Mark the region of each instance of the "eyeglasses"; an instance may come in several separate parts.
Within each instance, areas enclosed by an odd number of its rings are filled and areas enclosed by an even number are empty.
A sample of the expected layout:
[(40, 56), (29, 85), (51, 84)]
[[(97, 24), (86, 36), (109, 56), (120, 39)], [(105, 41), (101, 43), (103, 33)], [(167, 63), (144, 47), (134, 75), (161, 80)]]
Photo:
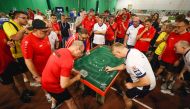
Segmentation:
[(185, 27), (185, 25), (180, 25), (178, 26), (174, 26), (177, 28)]
[(42, 32), (46, 33), (49, 29), (41, 29), (41, 33)]
[(24, 19), (25, 20), (29, 19), (26, 17), (18, 17)]

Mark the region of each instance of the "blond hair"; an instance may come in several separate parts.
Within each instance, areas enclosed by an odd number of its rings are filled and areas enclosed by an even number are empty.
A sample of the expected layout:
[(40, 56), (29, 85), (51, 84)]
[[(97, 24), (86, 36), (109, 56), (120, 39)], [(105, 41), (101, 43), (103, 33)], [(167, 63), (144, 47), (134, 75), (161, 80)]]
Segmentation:
[(85, 45), (84, 44), (82, 41), (76, 40), (72, 43), (71, 47), (72, 46), (77, 46), (81, 48)]
[(114, 51), (116, 47), (117, 48), (122, 49), (126, 47), (122, 44), (118, 42), (114, 43), (111, 47), (111, 51)]

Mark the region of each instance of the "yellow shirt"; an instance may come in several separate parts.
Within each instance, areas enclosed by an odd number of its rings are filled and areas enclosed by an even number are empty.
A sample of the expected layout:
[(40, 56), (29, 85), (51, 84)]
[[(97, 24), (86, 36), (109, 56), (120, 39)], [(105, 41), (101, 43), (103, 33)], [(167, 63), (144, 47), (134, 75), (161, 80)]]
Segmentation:
[[(160, 55), (161, 55), (161, 54), (163, 51), (166, 45), (166, 41), (162, 41), (164, 42), (161, 42), (158, 46), (155, 51), (155, 54)], [(166, 32), (162, 32), (158, 37), (156, 41), (160, 41), (164, 39), (167, 35), (167, 33)]]
[[(12, 35), (14, 35), (18, 32), (12, 24), (8, 22), (6, 22), (3, 24), (3, 28), (9, 40), (11, 40)], [(15, 47), (11, 47), (10, 49), (13, 57), (16, 59), (16, 58), (20, 58), (23, 57), (21, 50), (21, 40), (17, 41), (13, 41), (15, 42)], [(15, 23), (15, 26), (19, 29), (17, 30), (22, 30), (20, 29), (24, 28), (12, 20), (9, 21), (12, 22), (14, 25)]]

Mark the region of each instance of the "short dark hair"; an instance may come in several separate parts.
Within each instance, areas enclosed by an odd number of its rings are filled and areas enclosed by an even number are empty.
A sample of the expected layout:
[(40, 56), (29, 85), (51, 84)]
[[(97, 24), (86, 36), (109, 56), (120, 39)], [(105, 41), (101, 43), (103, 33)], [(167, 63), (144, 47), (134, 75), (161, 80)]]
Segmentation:
[(79, 34), (88, 34), (88, 31), (84, 28), (79, 28), (78, 31)]
[(189, 25), (190, 24), (188, 20), (187, 19), (183, 19), (185, 20), (181, 21), (185, 23), (185, 25)]
[(177, 16), (176, 16), (175, 20), (176, 22), (180, 22), (184, 20), (186, 18), (185, 14), (181, 14)]
[(25, 14), (27, 17), (28, 15), (26, 12), (22, 11), (16, 11), (14, 12), (13, 13), (12, 19), (15, 19), (18, 15), (23, 14)]
[(103, 16), (99, 16), (100, 19), (104, 19), (104, 17)]
[(152, 23), (152, 19), (149, 18), (144, 21), (146, 22), (148, 22)]
[(62, 13), (61, 16), (65, 17), (64, 13), (63, 15)]
[(57, 16), (55, 14), (51, 14), (51, 16)]

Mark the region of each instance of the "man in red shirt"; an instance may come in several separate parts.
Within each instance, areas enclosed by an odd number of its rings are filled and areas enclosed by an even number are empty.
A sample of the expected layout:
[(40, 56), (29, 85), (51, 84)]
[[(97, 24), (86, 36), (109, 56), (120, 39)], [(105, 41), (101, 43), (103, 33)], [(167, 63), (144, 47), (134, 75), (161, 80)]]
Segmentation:
[(118, 42), (123, 43), (126, 32), (128, 28), (129, 22), (127, 19), (126, 21), (127, 17), (126, 15), (122, 15), (122, 21), (118, 22), (118, 28), (116, 42)]
[(35, 19), (32, 23), (33, 31), (25, 37), (23, 39), (21, 45), (22, 51), (25, 61), (26, 64), (28, 68), (32, 74), (35, 80), (39, 82), (41, 82), (41, 78), (42, 72), (51, 53), (51, 49), (49, 41), (47, 36), (48, 34), (48, 28), (46, 27), (46, 23), (41, 20), (37, 19)]
[(88, 42), (92, 43), (93, 39), (93, 35), (92, 32), (94, 25), (96, 22), (95, 16), (94, 15), (94, 11), (91, 10), (88, 14), (89, 15), (85, 17), (82, 22), (82, 28), (85, 28), (88, 32), (89, 37), (88, 40), (87, 38)]
[[(7, 37), (5, 33), (1, 28), (0, 30), (0, 61), (0, 81), (3, 85), (7, 85), (9, 86), (11, 90), (15, 91), (15, 93), (19, 95), (20, 93), (20, 98), (22, 102), (26, 103), (30, 102), (31, 99), (26, 94), (27, 89), (25, 83), (24, 85), (24, 81), (15, 81), (13, 77), (22, 78), (22, 73), (20, 69), (20, 65), (16, 62), (15, 61), (12, 56), (10, 49), (8, 45), (14, 45), (14, 43), (12, 42), (7, 42)], [(20, 90), (18, 89), (23, 89), (23, 93), (22, 90), (18, 91)], [(17, 85), (14, 84), (18, 83), (17, 84)], [(18, 84), (19, 88), (17, 86)]]
[(80, 75), (81, 74), (77, 71), (74, 72), (78, 72), (73, 78), (71, 78), (71, 74), (73, 67), (74, 63), (74, 59), (82, 56), (84, 49), (84, 45), (82, 41), (74, 41), (70, 47), (68, 48), (63, 48), (56, 51), (50, 56), (42, 74), (42, 85), (43, 89), (47, 91), (53, 98), (52, 99), (52, 103), (55, 104), (53, 108), (52, 106), (52, 109), (56, 109), (59, 106), (65, 101), (69, 109), (76, 109), (76, 106), (73, 101), (70, 94), (67, 89), (67, 88), (75, 82), (79, 80), (80, 80)]
[(145, 26), (139, 29), (137, 35), (136, 41), (137, 39), (137, 41), (135, 45), (135, 48), (139, 50), (145, 54), (146, 54), (149, 48), (150, 44), (150, 42), (154, 36), (156, 31), (152, 25), (152, 21), (151, 19), (147, 19), (145, 22)]
[(118, 26), (116, 22), (114, 22), (114, 16), (111, 16), (109, 20), (109, 23), (107, 25), (106, 40), (106, 45), (112, 45), (114, 42), (116, 38), (117, 34), (117, 26)]
[(51, 24), (54, 32), (57, 34), (59, 41), (60, 45), (59, 43), (60, 47), (62, 47), (62, 39), (60, 26), (58, 22), (57, 21), (57, 16), (55, 14), (51, 14)]
[(78, 40), (83, 41), (83, 42), (85, 46), (86, 55), (87, 54), (91, 53), (90, 52), (90, 44), (89, 40), (87, 40), (89, 36), (88, 37), (88, 33), (87, 30), (83, 28), (84, 29), (79, 29), (77, 33), (70, 37), (66, 43), (66, 47), (64, 48), (69, 48), (75, 40)]
[(34, 20), (34, 14), (33, 10), (32, 10), (29, 8), (27, 8), (27, 13), (29, 17), (29, 19)]
[(88, 16), (85, 16), (87, 17), (83, 19), (82, 23), (82, 27), (86, 29), (87, 30), (89, 35), (93, 34), (92, 33), (92, 30), (94, 26), (94, 25), (96, 22), (95, 17), (93, 13), (94, 12), (90, 12), (89, 11)]
[(127, 20), (129, 23), (130, 15), (130, 14), (126, 8), (123, 8), (120, 12), (119, 10), (116, 16), (116, 22), (118, 23), (122, 21), (122, 17), (123, 15), (127, 16), (126, 22)]
[(168, 79), (172, 78), (172, 73), (175, 73), (177, 71), (176, 67), (178, 66), (179, 60), (179, 55), (176, 54), (174, 49), (175, 47), (175, 45), (178, 41), (183, 40), (190, 42), (190, 33), (186, 30), (189, 24), (189, 21), (186, 19), (182, 19), (178, 21), (176, 21), (176, 29), (174, 34), (174, 32), (169, 35), (167, 41), (166, 40), (166, 45), (165, 49), (161, 55), (160, 54), (159, 59), (161, 59), (161, 65), (157, 72), (156, 73), (157, 76), (166, 68), (168, 72), (167, 80), (170, 80)]

